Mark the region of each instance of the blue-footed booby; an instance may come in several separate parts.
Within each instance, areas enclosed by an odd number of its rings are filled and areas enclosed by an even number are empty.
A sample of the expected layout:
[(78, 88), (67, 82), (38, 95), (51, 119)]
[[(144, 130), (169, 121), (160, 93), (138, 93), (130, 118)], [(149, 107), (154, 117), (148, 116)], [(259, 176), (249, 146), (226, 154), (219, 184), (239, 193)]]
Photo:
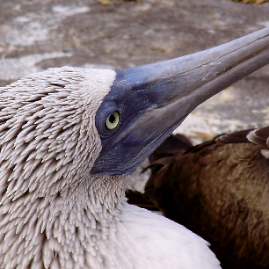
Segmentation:
[(213, 95), (252, 72), (269, 63), (269, 27), (247, 36), (215, 48), (167, 61), (116, 71), (65, 67), (52, 69), (31, 75), (0, 89), (0, 174), (0, 266), (5, 269), (24, 268), (132, 269), (161, 269), (165, 268), (186, 269), (214, 269), (221, 268), (219, 262), (208, 247), (208, 243), (201, 238), (177, 223), (138, 207), (127, 204), (124, 192), (128, 175), (157, 147), (161, 144), (195, 107)]
[(221, 263), (223, 269), (235, 268), (240, 269), (260, 269), (269, 267), (269, 240), (268, 236), (269, 226), (268, 202), (269, 198), (269, 178), (268, 174), (269, 160), (269, 126), (260, 128), (244, 130), (218, 136), (213, 139), (192, 147), (189, 141), (183, 136), (169, 136), (150, 157), (150, 165), (152, 173), (145, 187), (145, 194), (127, 190), (127, 196), (130, 203), (154, 210), (154, 207), (162, 211), (165, 216), (183, 225), (210, 242), (212, 249)]

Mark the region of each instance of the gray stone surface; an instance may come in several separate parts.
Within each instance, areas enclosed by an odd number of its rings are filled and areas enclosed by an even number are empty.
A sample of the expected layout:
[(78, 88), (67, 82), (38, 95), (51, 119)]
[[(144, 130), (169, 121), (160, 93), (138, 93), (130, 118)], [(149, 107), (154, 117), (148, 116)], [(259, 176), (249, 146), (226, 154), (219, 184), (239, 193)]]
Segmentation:
[[(223, 0), (143, 0), (141, 5), (134, 1), (124, 1), (114, 0), (106, 1), (111, 5), (102, 5), (99, 1), (91, 0), (64, 0), (60, 1), (46, 0), (0, 0), (0, 85), (3, 86), (27, 74), (48, 68), (68, 65), (75, 66), (109, 68), (124, 68), (172, 58), (201, 50), (227, 42), (269, 25), (269, 2), (262, 5), (246, 5), (240, 2), (234, 2)], [(212, 98), (195, 110), (178, 130), (190, 136), (195, 143), (215, 134), (250, 127), (256, 127), (269, 124), (269, 100), (268, 95), (269, 67), (265, 67)], [(148, 174), (141, 177), (138, 173), (132, 177), (131, 185), (135, 188), (141, 189)]]

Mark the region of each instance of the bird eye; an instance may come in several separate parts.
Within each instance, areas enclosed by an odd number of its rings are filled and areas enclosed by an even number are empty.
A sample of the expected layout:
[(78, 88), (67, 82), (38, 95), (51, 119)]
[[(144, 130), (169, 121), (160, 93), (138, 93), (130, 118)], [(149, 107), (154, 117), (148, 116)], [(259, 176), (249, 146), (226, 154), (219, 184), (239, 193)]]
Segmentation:
[(106, 128), (110, 130), (112, 130), (116, 128), (118, 126), (120, 118), (119, 113), (116, 111), (115, 111), (109, 115), (106, 120)]

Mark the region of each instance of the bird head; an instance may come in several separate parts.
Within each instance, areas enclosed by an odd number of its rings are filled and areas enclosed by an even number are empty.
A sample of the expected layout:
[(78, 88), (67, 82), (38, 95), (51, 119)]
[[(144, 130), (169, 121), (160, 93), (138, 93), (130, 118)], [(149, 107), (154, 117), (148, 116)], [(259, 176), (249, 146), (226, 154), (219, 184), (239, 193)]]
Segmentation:
[(252, 34), (217, 47), (171, 60), (117, 71), (111, 89), (102, 102), (97, 112), (95, 122), (102, 145), (102, 149), (92, 169), (92, 174), (110, 174), (115, 175), (132, 173), (137, 166), (159, 146), (188, 115), (194, 108), (212, 96), (261, 67), (269, 63), (269, 53), (268, 49), (269, 37), (269, 27)]
[(55, 194), (74, 182), (79, 182), (94, 175), (104, 174), (113, 175), (130, 174), (150, 154), (160, 145), (194, 108), (207, 99), (250, 73), (269, 63), (269, 29), (266, 28), (247, 36), (215, 48), (171, 60), (117, 71), (73, 68), (68, 67), (52, 69), (32, 75), (1, 89), (0, 108), (1, 179), (0, 196), (16, 198), (23, 193), (36, 191), (40, 195)]

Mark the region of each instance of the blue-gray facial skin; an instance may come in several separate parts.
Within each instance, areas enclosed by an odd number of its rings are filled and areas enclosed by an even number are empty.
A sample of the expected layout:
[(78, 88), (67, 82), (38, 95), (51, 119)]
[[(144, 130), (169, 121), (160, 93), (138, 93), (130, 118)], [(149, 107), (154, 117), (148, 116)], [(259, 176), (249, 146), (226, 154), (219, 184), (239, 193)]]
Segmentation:
[[(172, 132), (186, 117), (197, 106), (215, 94), (263, 66), (269, 63), (269, 50), (267, 45), (269, 37), (269, 30), (266, 28), (249, 35), (217, 47), (171, 60), (117, 71), (116, 78), (110, 91), (104, 99), (97, 112), (95, 121), (102, 145), (102, 149), (90, 173), (97, 174), (131, 174), (137, 166), (153, 152)], [(106, 127), (106, 120), (112, 112), (117, 112), (119, 116), (119, 121), (116, 127), (112, 129)]]

